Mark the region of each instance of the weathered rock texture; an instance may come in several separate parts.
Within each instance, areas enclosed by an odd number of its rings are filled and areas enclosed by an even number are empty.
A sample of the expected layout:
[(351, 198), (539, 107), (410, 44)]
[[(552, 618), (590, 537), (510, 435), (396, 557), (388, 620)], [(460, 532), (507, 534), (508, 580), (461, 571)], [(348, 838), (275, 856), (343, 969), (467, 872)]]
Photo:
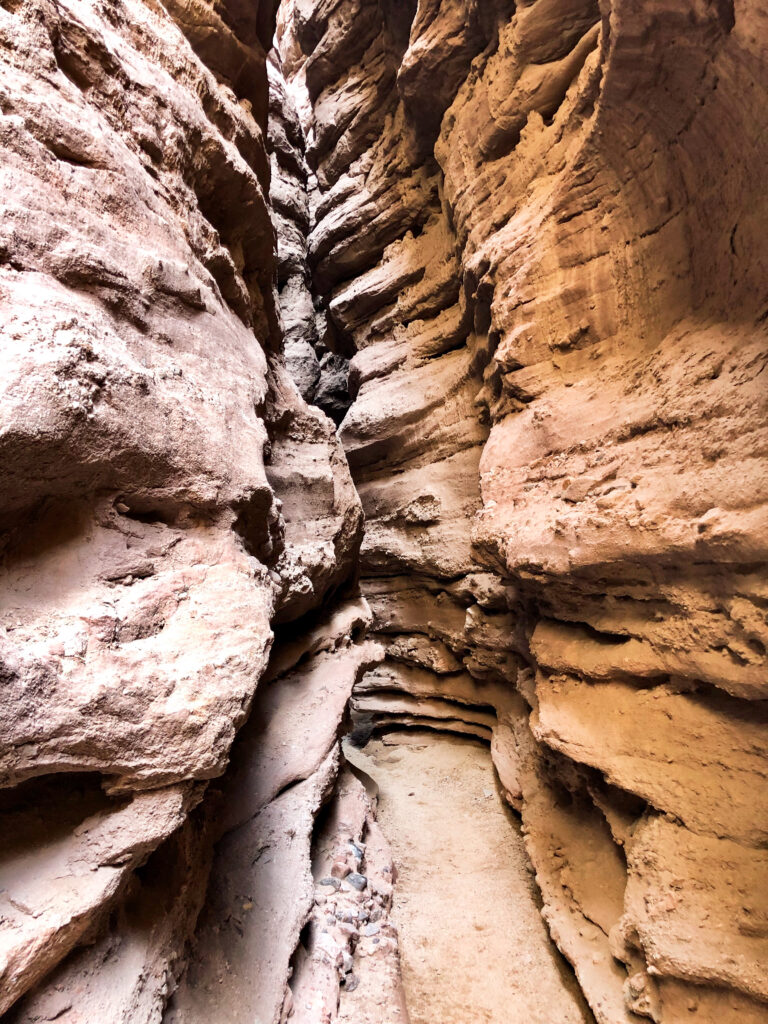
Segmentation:
[[(3, 335), (0, 516), (2, 520), (0, 785), (3, 845), (0, 854), (0, 1010), (16, 1021), (159, 1022), (186, 958), (191, 964), (167, 1019), (211, 1021), (208, 980), (236, 962), (228, 945), (233, 911), (251, 893), (248, 940), (238, 946), (242, 958), (252, 943), (275, 943), (263, 986), (250, 964), (247, 982), (259, 1007), (282, 1006), (294, 948), (311, 906), (308, 866), (315, 816), (334, 786), (340, 729), (353, 683), (378, 651), (362, 640), (370, 612), (360, 598), (339, 602), (354, 583), (362, 523), (360, 504), (332, 421), (301, 399), (283, 358), (276, 235), (270, 202), (270, 162), (284, 158), (295, 117), (285, 104), (266, 144), (269, 97), (266, 54), (274, 33), (275, 3), (193, 0), (4, 0), (0, 5), (3, 218), (0, 227), (0, 313)], [(227, 768), (234, 736), (249, 714), (257, 701), (238, 748), (249, 769), (207, 788)], [(273, 848), (283, 888), (274, 891), (249, 850)], [(243, 999), (227, 1020), (254, 1019)], [(280, 928), (271, 917), (270, 899), (281, 906)], [(270, 658), (275, 623), (282, 635)], [(195, 959), (207, 941), (204, 968)]]
[(353, 352), (349, 380), (353, 403), (339, 430), (368, 520), (361, 555), (362, 582), (387, 659), (364, 676), (354, 697), (357, 738), (396, 724), (467, 732), (490, 741), (499, 775), (523, 821), (552, 936), (573, 967), (598, 1022), (766, 1021), (768, 949), (766, 590), (766, 419), (768, 207), (761, 177), (768, 153), (768, 8), (760, 1), (712, 3), (549, 0), (530, 2), (291, 0), (280, 12), (280, 50), (303, 116), (311, 170), (310, 264), (340, 351)]
[(351, 699), (356, 738), (396, 724), (466, 732), (488, 741), (509, 802), (520, 812), (549, 927), (599, 1022), (764, 1021), (768, 1018), (768, 847), (766, 668), (768, 264), (768, 9), (762, 0), (283, 0), (158, 0), (0, 0), (1, 380), (0, 833), (0, 1010), (9, 1022), (204, 1024), (363, 1019), (351, 980), (366, 976), (388, 1014), (405, 1019), (389, 905), (393, 870), (368, 800), (338, 749)]

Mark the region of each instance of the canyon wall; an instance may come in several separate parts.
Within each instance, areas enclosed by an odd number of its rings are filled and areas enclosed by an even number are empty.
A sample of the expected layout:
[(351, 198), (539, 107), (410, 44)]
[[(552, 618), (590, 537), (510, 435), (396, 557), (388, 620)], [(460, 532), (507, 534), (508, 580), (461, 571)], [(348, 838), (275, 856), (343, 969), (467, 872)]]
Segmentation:
[(761, 178), (767, 155), (768, 9), (764, 4), (566, 0), (388, 3), (384, 0), (293, 1), (280, 12), (279, 47), (304, 120), (312, 179), (309, 260), (338, 351), (349, 358), (352, 405), (339, 430), (367, 517), (361, 556), (362, 587), (387, 658), (363, 677), (353, 696), (357, 740), (395, 723), (470, 733), (490, 741), (505, 796), (520, 813), (552, 937), (572, 965), (598, 1022), (767, 1019), (766, 701), (766, 416), (768, 205)]
[[(280, 1016), (295, 947), (315, 900), (310, 859), (315, 817), (335, 792), (341, 725), (354, 681), (377, 653), (364, 636), (370, 613), (354, 588), (363, 515), (332, 421), (303, 401), (285, 366), (269, 151), (287, 153), (290, 111), (267, 132), (269, 101), (267, 58), (274, 32), (275, 3), (255, 0), (3, 0), (0, 6), (3, 217), (0, 229), (0, 315), (4, 345), (1, 408), (3, 567), (1, 611), (0, 1010), (8, 1021), (124, 1022), (253, 1020), (255, 999), (265, 1019)], [(359, 841), (368, 827), (363, 787), (341, 775), (339, 795), (364, 807), (348, 825)], [(231, 1015), (218, 994), (222, 971), (230, 977)], [(166, 1006), (186, 960), (190, 965), (173, 1006)], [(253, 947), (271, 951), (260, 967), (251, 960)], [(271, 851), (260, 864), (252, 849)]]
[(342, 759), (340, 737), (411, 725), (472, 735), (490, 744), (503, 795), (521, 818), (549, 929), (600, 1024), (768, 1019), (766, 440), (768, 203), (761, 179), (768, 154), (768, 9), (762, 1), (698, 0), (283, 0), (147, 0), (0, 0), (2, 424), (2, 464), (0, 1012), (9, 1024), (362, 1021), (371, 1009), (355, 1000), (359, 977), (377, 994), (378, 1020), (406, 1019), (390, 919), (394, 871), (364, 786)]

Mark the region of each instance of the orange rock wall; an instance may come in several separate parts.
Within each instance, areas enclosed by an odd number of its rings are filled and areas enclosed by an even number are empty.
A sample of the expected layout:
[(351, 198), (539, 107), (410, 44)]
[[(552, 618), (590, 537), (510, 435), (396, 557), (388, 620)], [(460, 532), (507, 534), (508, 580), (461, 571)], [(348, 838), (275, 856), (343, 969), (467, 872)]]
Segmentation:
[(524, 4), (421, 0), (416, 4), (294, 1), (281, 10), (280, 52), (303, 111), (311, 178), (310, 262), (340, 350), (351, 354), (351, 408), (339, 429), (367, 518), (361, 558), (363, 586), (388, 658), (363, 678), (354, 697), (358, 734), (400, 723), (446, 728), (488, 738), (509, 800), (520, 811), (552, 936), (573, 966), (597, 1021), (766, 1020), (766, 805), (766, 414), (768, 206), (762, 180), (768, 149), (768, 9), (765, 4), (542, 0)]

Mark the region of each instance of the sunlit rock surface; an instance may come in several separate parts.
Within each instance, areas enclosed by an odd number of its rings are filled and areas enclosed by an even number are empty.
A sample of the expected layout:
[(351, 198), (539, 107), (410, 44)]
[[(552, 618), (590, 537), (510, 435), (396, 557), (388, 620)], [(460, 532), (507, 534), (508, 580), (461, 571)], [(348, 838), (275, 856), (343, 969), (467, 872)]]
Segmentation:
[(364, 676), (353, 701), (358, 740), (395, 723), (466, 732), (489, 740), (509, 801), (520, 810), (552, 937), (572, 964), (598, 1021), (765, 1020), (766, 862), (766, 492), (766, 202), (760, 170), (766, 160), (767, 10), (761, 2), (710, 5), (542, 0), (527, 4), (451, 2), (315, 4), (295, 0), (280, 12), (280, 50), (302, 110), (314, 187), (309, 252), (315, 283), (339, 338), (354, 349), (350, 372), (351, 407), (339, 430), (367, 516), (360, 570), (387, 660)]

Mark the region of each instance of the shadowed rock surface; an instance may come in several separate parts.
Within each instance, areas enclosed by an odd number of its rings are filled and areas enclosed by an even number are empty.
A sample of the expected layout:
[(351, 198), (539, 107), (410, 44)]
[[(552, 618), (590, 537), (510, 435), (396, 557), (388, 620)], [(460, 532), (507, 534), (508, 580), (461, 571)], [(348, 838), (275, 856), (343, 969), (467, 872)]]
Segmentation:
[[(362, 526), (360, 504), (331, 421), (302, 400), (285, 367), (275, 277), (278, 259), (269, 189), (267, 52), (273, 35), (274, 4), (15, 1), (0, 4), (3, 214), (0, 314), (4, 340), (2, 451), (3, 464), (2, 707), (0, 778), (11, 795), (2, 832), (22, 844), (3, 852), (2, 1010), (47, 974), (41, 988), (14, 1010), (15, 1020), (157, 1021), (176, 982), (181, 956), (204, 901), (207, 871), (223, 854), (214, 824), (217, 791), (203, 797), (206, 781), (221, 776), (270, 658), (274, 623), (293, 621), (325, 605), (335, 626), (314, 641), (315, 653), (349, 644), (368, 618), (364, 604), (333, 621), (334, 596), (353, 584)], [(280, 790), (306, 776), (306, 798), (294, 811), (309, 836), (323, 789), (332, 785), (336, 761), (330, 754), (355, 674), (331, 673), (343, 689), (328, 710), (325, 747), (297, 766), (280, 757), (276, 781), (248, 814), (269, 831), (281, 828)], [(78, 943), (98, 941), (56, 967)], [(271, 981), (282, 1004), (285, 974)], [(305, 663), (318, 686), (323, 672)], [(302, 924), (302, 903), (290, 913)]]

